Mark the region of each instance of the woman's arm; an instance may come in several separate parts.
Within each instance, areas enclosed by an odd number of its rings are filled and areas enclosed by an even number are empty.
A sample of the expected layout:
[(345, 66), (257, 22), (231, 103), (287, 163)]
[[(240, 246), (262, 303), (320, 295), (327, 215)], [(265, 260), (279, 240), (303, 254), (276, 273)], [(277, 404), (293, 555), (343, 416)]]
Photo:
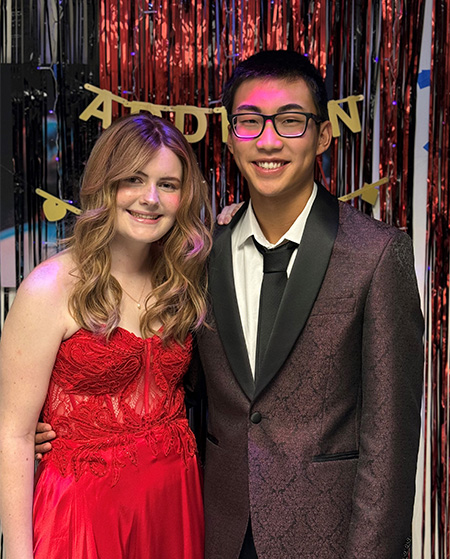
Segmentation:
[(19, 289), (13, 305), (5, 322), (0, 349), (0, 515), (6, 550), (8, 559), (32, 559), (33, 553), (32, 510), (34, 475), (34, 441), (36, 424), (48, 390), (48, 385), (57, 351), (67, 329), (67, 303), (58, 272), (57, 261), (39, 266), (23, 283)]

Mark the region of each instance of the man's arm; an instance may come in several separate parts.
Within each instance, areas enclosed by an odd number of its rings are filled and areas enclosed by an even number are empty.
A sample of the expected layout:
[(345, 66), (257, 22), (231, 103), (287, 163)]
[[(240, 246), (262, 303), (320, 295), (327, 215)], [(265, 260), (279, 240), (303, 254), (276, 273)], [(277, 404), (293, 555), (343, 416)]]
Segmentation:
[(189, 425), (195, 436), (197, 444), (198, 451), (202, 461), (204, 461), (206, 438), (206, 412), (207, 408), (206, 389), (203, 371), (197, 347), (195, 343), (193, 353), (190, 365), (184, 379), (184, 384), (186, 395), (185, 399)]
[(423, 318), (421, 313), (410, 238), (403, 234), (398, 234), (388, 243), (375, 270), (366, 302), (362, 344), (362, 410), (360, 440), (360, 454), (353, 498), (353, 504), (346, 559), (402, 559), (410, 543), (415, 486), (416, 465), (421, 422), (421, 405), (423, 381)]

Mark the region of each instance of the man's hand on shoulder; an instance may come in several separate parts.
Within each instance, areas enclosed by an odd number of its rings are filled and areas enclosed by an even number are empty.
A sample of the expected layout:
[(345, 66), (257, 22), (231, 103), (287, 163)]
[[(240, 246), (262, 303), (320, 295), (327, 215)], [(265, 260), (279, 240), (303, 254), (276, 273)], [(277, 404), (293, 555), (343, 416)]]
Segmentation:
[(228, 206), (225, 206), (217, 217), (217, 223), (220, 225), (226, 225), (230, 223), (232, 218), (237, 212), (243, 204), (243, 202), (237, 204), (234, 203)]

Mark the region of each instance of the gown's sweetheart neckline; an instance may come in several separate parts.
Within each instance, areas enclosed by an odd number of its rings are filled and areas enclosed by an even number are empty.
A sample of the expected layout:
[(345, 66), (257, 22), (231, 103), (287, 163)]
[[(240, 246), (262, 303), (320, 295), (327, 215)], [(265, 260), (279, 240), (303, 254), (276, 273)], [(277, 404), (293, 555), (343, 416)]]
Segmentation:
[[(147, 433), (149, 445), (155, 436), (164, 441), (164, 452), (175, 444), (183, 455), (193, 455), (191, 451), (195, 446), (187, 425), (182, 378), (187, 370), (191, 353), (191, 336), (187, 337), (185, 348), (174, 344), (164, 345), (163, 341), (151, 341), (154, 337), (144, 339), (121, 327), (113, 331), (109, 341), (85, 328), (80, 328), (61, 345), (55, 363), (43, 413), (45, 420), (60, 430), (60, 446), (51, 461), (56, 464), (62, 475), (71, 470), (76, 477), (92, 470), (105, 469), (114, 473), (114, 484), (118, 478), (121, 465), (127, 457), (133, 462), (132, 437)], [(112, 447), (116, 448), (110, 456), (104, 456), (103, 452)]]
[[(119, 330), (125, 333), (142, 342), (146, 342), (154, 338), (161, 339), (161, 337), (156, 335), (156, 334), (147, 338), (144, 338), (135, 334), (135, 333), (122, 327), (118, 326), (112, 334), (112, 338), (114, 336), (117, 330)], [(95, 333), (85, 328), (81, 327), (70, 336), (60, 342), (63, 344), (71, 340), (75, 337), (80, 333), (89, 334), (95, 337)], [(161, 326), (157, 331), (158, 333), (162, 332), (163, 326)]]

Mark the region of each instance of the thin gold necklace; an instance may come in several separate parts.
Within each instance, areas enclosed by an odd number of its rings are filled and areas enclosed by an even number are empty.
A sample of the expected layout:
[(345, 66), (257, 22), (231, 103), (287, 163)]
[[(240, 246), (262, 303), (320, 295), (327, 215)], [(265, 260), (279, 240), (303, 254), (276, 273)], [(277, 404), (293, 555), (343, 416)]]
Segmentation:
[(138, 300), (137, 300), (125, 290), (123, 286), (121, 286), (123, 292), (131, 299), (136, 303), (138, 309), (141, 310), (142, 305), (141, 302), (145, 287), (147, 283), (147, 277), (146, 277), (143, 285), (141, 293)]

